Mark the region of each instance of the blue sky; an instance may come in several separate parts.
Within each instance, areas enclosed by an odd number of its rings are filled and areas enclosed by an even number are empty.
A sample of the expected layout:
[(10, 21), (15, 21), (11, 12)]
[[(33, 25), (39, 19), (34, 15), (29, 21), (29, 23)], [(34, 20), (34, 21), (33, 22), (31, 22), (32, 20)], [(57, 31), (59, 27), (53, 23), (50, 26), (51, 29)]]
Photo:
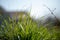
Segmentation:
[(22, 10), (28, 9), (28, 8), (30, 5), (30, 1), (26, 0), (0, 0), (0, 5), (2, 5), (6, 10), (11, 11), (15, 10), (19, 10), (24, 9)]
[[(49, 13), (50, 13), (48, 9), (44, 6), (44, 5), (48, 6), (52, 11), (55, 7), (56, 9), (54, 13), (56, 13), (54, 14), (60, 13), (60, 7), (59, 3), (60, 5), (60, 0), (0, 0), (0, 5), (1, 5), (8, 11), (13, 11), (18, 10), (16, 11), (23, 10), (30, 10), (31, 8), (31, 13), (32, 17), (33, 15), (37, 18), (45, 15)], [(60, 15), (59, 14), (59, 16), (60, 16)]]

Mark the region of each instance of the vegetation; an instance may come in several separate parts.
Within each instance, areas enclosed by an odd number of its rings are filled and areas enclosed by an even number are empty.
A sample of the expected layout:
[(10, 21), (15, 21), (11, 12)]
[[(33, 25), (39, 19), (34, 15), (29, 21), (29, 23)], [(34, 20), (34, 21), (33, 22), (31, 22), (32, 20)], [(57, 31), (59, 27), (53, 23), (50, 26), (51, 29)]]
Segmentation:
[[(38, 25), (38, 24), (30, 18), (29, 14), (28, 16), (23, 18), (21, 16), (18, 21), (14, 20), (11, 20), (13, 19), (6, 17), (8, 18), (3, 20), (1, 25), (0, 26), (0, 40), (60, 40), (60, 32), (56, 30), (53, 28), (50, 30), (49, 30), (45, 27), (42, 25), (41, 24), (39, 28)], [(0, 21), (2, 19), (0, 16)], [(7, 21), (7, 19), (8, 19), (8, 20)]]

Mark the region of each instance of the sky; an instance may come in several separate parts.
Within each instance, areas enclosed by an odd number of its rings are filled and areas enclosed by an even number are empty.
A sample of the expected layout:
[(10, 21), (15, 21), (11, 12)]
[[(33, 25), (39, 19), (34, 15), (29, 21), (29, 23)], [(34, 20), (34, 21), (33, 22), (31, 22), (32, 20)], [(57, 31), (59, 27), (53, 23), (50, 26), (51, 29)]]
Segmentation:
[[(50, 13), (50, 11), (46, 8), (46, 6), (49, 7), (51, 10), (54, 10), (56, 8), (56, 10), (54, 11), (55, 15), (57, 15), (60, 16), (59, 14), (60, 13), (59, 9), (60, 10), (60, 0), (0, 0), (0, 5), (3, 6), (7, 11), (16, 11), (17, 10), (17, 11), (20, 11), (20, 10), (27, 10), (31, 12), (31, 16), (34, 16), (35, 18), (41, 17)], [(45, 5), (47, 5), (45, 6)]]

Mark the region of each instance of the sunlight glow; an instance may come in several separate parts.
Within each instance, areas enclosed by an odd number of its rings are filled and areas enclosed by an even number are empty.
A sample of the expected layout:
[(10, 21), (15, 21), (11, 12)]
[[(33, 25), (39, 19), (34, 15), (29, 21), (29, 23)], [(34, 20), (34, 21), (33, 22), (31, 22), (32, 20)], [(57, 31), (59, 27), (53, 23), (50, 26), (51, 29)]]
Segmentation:
[[(24, 10), (28, 10), (31, 12), (31, 16), (35, 16), (35, 18), (41, 17), (49, 13), (50, 13), (48, 9), (43, 6), (44, 4), (47, 5), (52, 11), (55, 7), (56, 9), (55, 13), (60, 13), (60, 8), (58, 7), (60, 7), (59, 3), (60, 5), (60, 0), (0, 0), (0, 5), (2, 5), (7, 11), (11, 11), (18, 10), (16, 11)], [(30, 11), (30, 10), (31, 10), (32, 11)]]

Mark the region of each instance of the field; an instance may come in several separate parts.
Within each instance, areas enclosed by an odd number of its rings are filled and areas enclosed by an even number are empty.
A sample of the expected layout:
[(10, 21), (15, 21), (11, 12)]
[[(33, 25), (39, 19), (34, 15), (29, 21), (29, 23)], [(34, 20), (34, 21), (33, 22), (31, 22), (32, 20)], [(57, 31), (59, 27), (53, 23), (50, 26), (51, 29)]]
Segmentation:
[[(60, 30), (56, 30), (56, 28), (52, 28), (51, 30), (47, 30), (49, 29), (47, 28), (42, 25), (41, 24), (38, 28), (38, 23), (37, 25), (36, 21), (33, 20), (29, 17), (31, 16), (29, 16), (22, 18), (21, 16), (18, 21), (14, 20), (10, 19), (12, 18), (6, 17), (8, 18), (3, 20), (1, 25), (0, 26), (0, 40), (60, 40)], [(0, 15), (0, 21), (2, 19)], [(2, 15), (2, 17), (3, 17), (3, 16)], [(7, 21), (7, 19), (8, 19), (8, 20)]]

